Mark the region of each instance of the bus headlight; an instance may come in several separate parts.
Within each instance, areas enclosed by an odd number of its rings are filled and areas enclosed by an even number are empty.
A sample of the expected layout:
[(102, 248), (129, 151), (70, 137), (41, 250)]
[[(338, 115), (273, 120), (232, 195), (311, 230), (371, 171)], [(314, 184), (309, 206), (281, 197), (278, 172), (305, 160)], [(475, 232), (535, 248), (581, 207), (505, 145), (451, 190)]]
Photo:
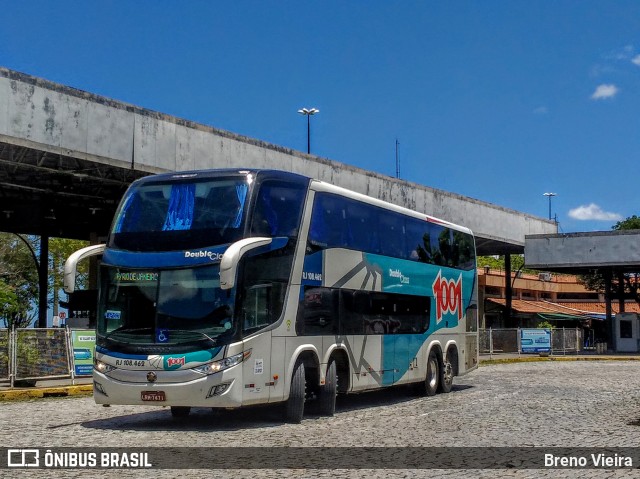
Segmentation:
[(248, 350), (241, 353), (216, 361), (199, 366), (191, 369), (200, 373), (208, 375), (216, 373), (235, 366), (250, 357), (251, 353), (251, 350)]
[(95, 358), (94, 363), (94, 369), (95, 369), (99, 372), (104, 373), (102, 374), (107, 373), (117, 368), (101, 361)]

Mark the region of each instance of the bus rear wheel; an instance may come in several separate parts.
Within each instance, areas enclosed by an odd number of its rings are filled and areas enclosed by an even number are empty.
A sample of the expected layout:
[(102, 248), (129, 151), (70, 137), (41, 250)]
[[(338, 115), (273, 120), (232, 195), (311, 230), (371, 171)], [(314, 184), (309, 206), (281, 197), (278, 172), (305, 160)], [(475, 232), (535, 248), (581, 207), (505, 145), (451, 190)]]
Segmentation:
[(432, 350), (429, 354), (427, 364), (427, 368), (425, 380), (419, 384), (418, 389), (419, 394), (423, 396), (432, 396), (437, 393), (440, 376), (440, 365), (436, 351)]
[(329, 416), (333, 416), (335, 412), (337, 391), (337, 370), (336, 361), (332, 359), (329, 364), (325, 377), (325, 384), (320, 387), (319, 395), (318, 399), (319, 403), (319, 411), (321, 415)]
[(189, 407), (175, 406), (171, 406), (171, 413), (173, 417), (187, 417), (190, 413), (191, 408)]
[(306, 383), (304, 363), (300, 360), (298, 360), (295, 365), (291, 383), (289, 397), (285, 404), (284, 413), (284, 418), (286, 422), (300, 424), (303, 418), (306, 389)]
[(453, 364), (455, 360), (453, 356), (453, 351), (449, 351), (440, 371), (440, 376), (439, 380), (438, 391), (444, 393), (448, 393), (451, 391), (453, 384), (453, 380), (455, 373)]

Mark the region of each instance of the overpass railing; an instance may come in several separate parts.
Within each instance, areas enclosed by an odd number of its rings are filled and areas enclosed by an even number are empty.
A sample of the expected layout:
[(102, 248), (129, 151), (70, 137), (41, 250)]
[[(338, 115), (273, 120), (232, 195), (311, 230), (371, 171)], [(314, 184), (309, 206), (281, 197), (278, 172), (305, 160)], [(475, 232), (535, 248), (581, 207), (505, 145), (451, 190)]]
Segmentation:
[[(499, 355), (512, 354), (523, 355), (532, 353), (522, 353), (521, 334), (522, 329), (532, 329), (530, 328), (504, 328), (496, 329), (479, 329), (479, 351), (481, 355)], [(551, 328), (550, 354), (555, 355), (577, 354), (584, 350), (584, 345), (583, 330), (580, 328)]]
[[(19, 328), (17, 329), (0, 329), (0, 381), (9, 382), (11, 388), (15, 385), (35, 385), (36, 380), (59, 379), (74, 379), (81, 376), (90, 376), (90, 371), (84, 368), (82, 374), (77, 374), (71, 328)], [(89, 355), (93, 356), (93, 351), (90, 351)]]

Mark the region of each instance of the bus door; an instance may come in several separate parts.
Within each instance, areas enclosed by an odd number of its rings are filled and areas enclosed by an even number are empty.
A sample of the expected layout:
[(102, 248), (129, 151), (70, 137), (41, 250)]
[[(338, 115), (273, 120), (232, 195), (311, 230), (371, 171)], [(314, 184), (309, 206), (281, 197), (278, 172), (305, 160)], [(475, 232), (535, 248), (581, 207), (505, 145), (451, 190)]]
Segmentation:
[(268, 402), (272, 387), (271, 382), (271, 347), (272, 335), (271, 331), (259, 332), (271, 323), (271, 309), (270, 305), (271, 291), (272, 284), (260, 284), (246, 288), (242, 306), (242, 314), (244, 342), (244, 351), (251, 350), (251, 356), (243, 362), (243, 405)]

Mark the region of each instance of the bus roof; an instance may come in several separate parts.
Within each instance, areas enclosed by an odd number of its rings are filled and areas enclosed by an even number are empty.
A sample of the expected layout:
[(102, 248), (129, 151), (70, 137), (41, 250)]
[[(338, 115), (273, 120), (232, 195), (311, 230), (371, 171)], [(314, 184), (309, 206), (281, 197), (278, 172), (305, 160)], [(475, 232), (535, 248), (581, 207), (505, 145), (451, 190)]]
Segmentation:
[(336, 194), (374, 205), (403, 214), (434, 223), (472, 235), (472, 231), (468, 228), (422, 213), (369, 196), (341, 187), (320, 180), (316, 180), (307, 176), (280, 170), (249, 168), (229, 168), (225, 169), (213, 169), (181, 171), (157, 174), (144, 177), (135, 181), (135, 185), (151, 182), (158, 182), (196, 178), (200, 179), (233, 176), (254, 175), (255, 177), (286, 180), (298, 183), (307, 183), (311, 181), (311, 188), (316, 191), (321, 191)]
[(151, 175), (139, 179), (134, 183), (160, 182), (174, 180), (180, 180), (192, 178), (196, 178), (200, 179), (233, 176), (241, 176), (250, 175), (278, 179), (301, 182), (309, 182), (311, 178), (301, 175), (280, 170), (248, 168), (229, 168), (225, 169), (208, 169), (170, 172)]
[(470, 235), (474, 235), (469, 228), (459, 225), (422, 213), (382, 200), (366, 195), (344, 188), (319, 180), (312, 180), (311, 190), (322, 192), (333, 193), (380, 207), (406, 215), (444, 226)]

